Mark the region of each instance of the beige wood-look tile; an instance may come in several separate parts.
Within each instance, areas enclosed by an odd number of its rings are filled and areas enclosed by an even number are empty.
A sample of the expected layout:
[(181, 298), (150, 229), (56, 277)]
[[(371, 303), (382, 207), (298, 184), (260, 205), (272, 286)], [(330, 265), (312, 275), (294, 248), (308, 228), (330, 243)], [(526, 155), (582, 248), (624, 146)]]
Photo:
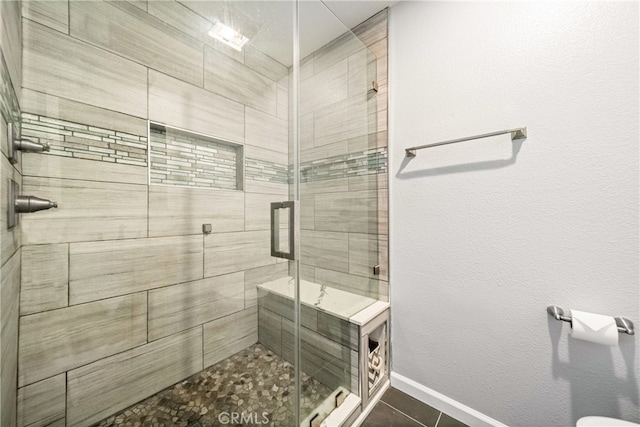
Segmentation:
[(373, 190), (357, 191), (329, 193), (316, 193), (315, 230), (332, 231), (339, 231), (357, 233), (377, 233), (379, 220), (378, 191)]
[(146, 12), (147, 12), (148, 6), (148, 1), (146, 0), (126, 0), (127, 2), (128, 3)]
[(378, 222), (377, 233), (380, 235), (388, 235), (389, 231), (389, 193), (387, 188), (379, 188), (377, 193), (378, 193), (377, 205), (378, 207)]
[(348, 140), (347, 142), (348, 150), (350, 153), (387, 147), (388, 143), (388, 135), (387, 131), (382, 131), (378, 132), (372, 133), (366, 135), (362, 135)]
[(366, 94), (361, 94), (336, 103), (330, 106), (316, 110), (314, 113), (314, 145), (318, 146), (346, 140), (370, 134), (379, 130), (377, 124), (378, 119), (377, 112), (377, 101), (375, 97), (370, 97)]
[(315, 282), (315, 267), (313, 267), (306, 265), (302, 264), (300, 268), (300, 272), (302, 280), (306, 280), (311, 282)]
[(68, 244), (64, 244), (42, 245), (28, 245), (22, 247), (22, 273), (20, 299), (20, 314), (25, 315), (68, 306)]
[(265, 283), (279, 278), (288, 276), (288, 263), (279, 263), (251, 269), (245, 271), (245, 308), (251, 307), (257, 305), (258, 294), (257, 289), (257, 285)]
[(303, 172), (307, 162), (318, 161), (325, 161), (329, 158), (335, 156), (347, 155), (349, 152), (348, 148), (349, 148), (347, 141), (341, 141), (335, 143), (323, 145), (318, 147), (310, 148), (301, 151), (300, 156), (302, 164), (301, 168)]
[(157, 18), (126, 2), (80, 1), (71, 1), (70, 6), (70, 34), (74, 37), (85, 41), (149, 67), (201, 87), (203, 83), (202, 69), (203, 59), (202, 43), (185, 35)]
[(75, 39), (28, 20), (24, 19), (24, 50), (23, 61), (24, 71), (23, 86), (26, 88), (107, 109), (139, 117), (147, 117), (147, 68), (87, 43)]
[[(4, 117), (0, 117), (0, 152), (6, 156), (8, 156), (8, 142), (7, 127), (7, 123)], [(21, 160), (22, 155), (20, 154), (19, 162), (17, 166), (21, 165), (22, 161)]]
[(210, 322), (204, 325), (204, 368), (210, 366), (258, 342), (258, 318), (257, 307), (253, 307)]
[(345, 192), (349, 191), (349, 178), (340, 178), (336, 179), (317, 181), (302, 182), (300, 185), (300, 190), (301, 194), (314, 195), (325, 193), (332, 193)]
[(1, 278), (0, 285), (0, 390), (2, 397), (0, 407), (0, 422), (2, 426), (14, 426), (17, 418), (16, 414), (18, 355), (18, 330), (20, 275), (20, 252), (19, 250), (1, 267), (0, 274)]
[(300, 260), (302, 264), (320, 267), (338, 271), (349, 272), (349, 256), (350, 250), (348, 233), (306, 230), (301, 230), (300, 237), (301, 255)]
[(301, 229), (308, 230), (313, 230), (315, 227), (315, 196), (312, 194), (300, 194), (300, 225)]
[(312, 77), (314, 73), (314, 57), (313, 53), (307, 56), (300, 61), (300, 80), (301, 82), (307, 79)]
[(366, 49), (365, 45), (353, 34), (350, 32), (346, 32), (341, 35), (315, 52), (314, 53), (313, 67), (314, 75), (342, 61), (350, 56), (363, 51)]
[(205, 323), (244, 309), (244, 272), (239, 272), (176, 285), (149, 291), (149, 337), (150, 341)]
[(329, 286), (359, 295), (361, 295), (377, 299), (384, 284), (381, 280), (331, 270), (315, 267), (315, 281), (320, 284)]
[(213, 137), (240, 143), (244, 142), (244, 109), (243, 105), (208, 91), (154, 71), (149, 70), (149, 116), (151, 120), (204, 134)]
[(388, 182), (387, 173), (381, 174), (375, 174), (358, 176), (349, 178), (349, 191), (358, 191), (371, 190), (386, 189), (388, 186), (387, 180)]
[(318, 311), (318, 320), (317, 330), (320, 335), (327, 338), (332, 341), (351, 348), (353, 350), (358, 351), (360, 337), (358, 326), (346, 320), (338, 318), (328, 313)]
[(203, 278), (202, 236), (180, 236), (156, 238), (107, 241), (101, 242), (75, 243), (70, 245), (70, 304), (77, 304), (98, 299), (111, 297), (199, 279)]
[(288, 122), (278, 118), (247, 107), (245, 113), (246, 124), (245, 137), (246, 144), (278, 152), (285, 153), (289, 153), (288, 140)]
[(36, 196), (57, 202), (59, 207), (30, 214), (21, 214), (21, 220), (24, 244), (39, 244), (143, 237), (147, 235), (147, 186), (141, 185), (49, 178), (25, 177), (22, 194)]
[(302, 152), (312, 149), (314, 146), (315, 139), (314, 124), (314, 116), (313, 112), (308, 112), (305, 114), (301, 115), (299, 122), (300, 126), (300, 148)]
[(28, 19), (63, 33), (68, 34), (69, 30), (69, 0), (24, 0), (22, 3), (22, 16)]
[(288, 90), (280, 87), (277, 87), (277, 99), (276, 116), (281, 119), (288, 120), (289, 114), (289, 94)]
[(204, 87), (208, 90), (238, 102), (252, 107), (275, 117), (276, 113), (277, 101), (276, 97), (277, 81), (272, 80), (247, 66), (214, 49), (205, 47), (205, 56)]
[(0, 174), (1, 178), (0, 187), (0, 206), (2, 214), (0, 214), (0, 265), (4, 265), (16, 252), (22, 244), (22, 226), (17, 226), (9, 229), (7, 216), (8, 206), (9, 179), (15, 180), (22, 189), (22, 177), (5, 156), (0, 156)]
[(205, 236), (205, 277), (215, 276), (272, 264), (276, 264), (276, 258), (271, 257), (270, 246), (270, 231), (267, 230), (263, 231), (252, 231), (212, 234)]
[(349, 94), (350, 62), (347, 58), (317, 73), (312, 77), (301, 82), (300, 87), (300, 114), (303, 115), (313, 112), (318, 109), (346, 99)]
[(245, 158), (251, 158), (265, 161), (282, 165), (289, 165), (289, 157), (287, 151), (275, 151), (272, 149), (249, 145), (250, 146), (245, 146)]
[(66, 374), (63, 373), (36, 383), (29, 385), (18, 390), (18, 427), (26, 426), (31, 427), (49, 426), (54, 422), (65, 417), (66, 393)]
[(348, 66), (349, 70), (348, 75), (348, 95), (353, 96), (367, 93), (371, 96), (377, 96), (377, 93), (368, 91), (372, 88), (372, 82), (377, 81), (377, 69), (376, 71), (377, 61), (376, 56), (368, 50), (362, 50), (348, 58)]
[(388, 31), (387, 27), (388, 15), (388, 9), (384, 9), (372, 17), (352, 29), (352, 32), (360, 39), (362, 43), (368, 46), (384, 38), (387, 38)]
[(373, 274), (373, 267), (379, 264), (379, 235), (373, 234), (349, 233), (349, 267), (348, 272), (351, 274), (375, 278), (381, 278)]
[(258, 341), (263, 345), (275, 352), (278, 355), (282, 356), (282, 317), (262, 307), (258, 307)]
[(84, 124), (127, 133), (146, 136), (147, 134), (147, 121), (143, 119), (129, 115), (60, 97), (24, 88), (22, 95), (21, 106), (23, 111), (32, 114)]
[[(288, 298), (260, 289), (258, 291), (258, 304), (260, 309), (264, 309), (271, 313), (276, 314), (284, 319), (294, 320), (294, 302), (292, 298)], [(317, 330), (317, 315), (318, 311), (314, 308), (303, 304), (300, 311), (301, 321), (302, 326), (310, 330)]]
[(146, 167), (100, 161), (82, 159), (35, 153), (25, 153), (23, 157), (23, 174), (26, 176), (48, 178), (58, 178), (78, 180), (97, 181), (146, 185), (148, 180), (148, 172)]
[(283, 194), (271, 194), (245, 193), (245, 230), (271, 230), (270, 204), (273, 202), (279, 202), (283, 201)]
[(378, 252), (379, 254), (378, 263), (380, 266), (380, 273), (379, 278), (382, 280), (388, 280), (388, 276), (389, 266), (388, 258), (389, 254), (388, 235), (378, 235)]
[[(258, 193), (279, 195), (282, 200), (288, 200), (289, 187), (288, 183), (280, 182), (273, 182), (261, 180), (255, 180), (248, 177), (245, 181), (245, 189), (246, 193)], [(254, 159), (274, 163), (286, 167), (289, 163), (288, 153), (275, 151), (250, 145), (245, 145), (245, 157), (247, 160)]]
[(289, 191), (289, 185), (285, 183), (264, 181), (260, 180), (252, 180), (248, 179), (245, 184), (246, 192), (258, 193), (281, 194), (280, 198), (284, 200), (291, 199), (288, 195)]
[(279, 82), (283, 77), (287, 76), (289, 71), (287, 67), (253, 46), (249, 43), (245, 48), (245, 57), (244, 64), (248, 67), (267, 77), (272, 81)]
[(387, 81), (388, 71), (387, 67), (388, 63), (388, 44), (386, 38), (377, 42), (370, 46), (370, 51), (374, 54), (376, 58), (377, 82), (379, 86), (387, 85)]
[(21, 92), (23, 75), (22, 60), (22, 42), (23, 36), (21, 22), (21, 3), (18, 1), (0, 1), (0, 17), (1, 21), (0, 30), (0, 49), (6, 62), (12, 85), (18, 99), (21, 97)]
[(82, 427), (91, 425), (199, 371), (203, 369), (202, 360), (202, 327), (197, 327), (107, 358), (68, 372), (67, 410), (68, 426)]
[(142, 344), (146, 341), (147, 298), (145, 293), (133, 294), (26, 316), (20, 317), (19, 358), (19, 386), (27, 385)]
[(245, 208), (244, 203), (244, 195), (242, 191), (235, 191), (200, 189), (151, 185), (149, 189), (149, 237), (176, 235), (202, 234), (202, 224), (211, 224), (214, 233), (221, 232), (240, 231), (244, 229)]
[[(332, 389), (342, 386), (346, 388), (350, 388), (352, 372), (351, 358), (353, 351), (305, 328), (301, 328), (301, 370)], [(282, 319), (282, 357), (286, 360), (293, 361), (293, 325), (290, 320)]]

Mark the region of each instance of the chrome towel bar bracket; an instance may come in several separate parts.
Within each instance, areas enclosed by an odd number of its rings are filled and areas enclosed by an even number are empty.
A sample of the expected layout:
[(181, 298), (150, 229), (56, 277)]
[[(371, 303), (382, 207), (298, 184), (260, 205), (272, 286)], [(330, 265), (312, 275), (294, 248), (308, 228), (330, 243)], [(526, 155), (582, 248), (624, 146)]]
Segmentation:
[[(630, 335), (634, 335), (634, 327), (633, 322), (626, 318), (622, 317), (614, 317), (617, 326), (618, 332), (623, 333)], [(563, 309), (557, 306), (548, 306), (547, 309), (548, 314), (552, 316), (556, 320), (558, 320), (571, 323), (572, 319), (571, 316), (566, 316)]]

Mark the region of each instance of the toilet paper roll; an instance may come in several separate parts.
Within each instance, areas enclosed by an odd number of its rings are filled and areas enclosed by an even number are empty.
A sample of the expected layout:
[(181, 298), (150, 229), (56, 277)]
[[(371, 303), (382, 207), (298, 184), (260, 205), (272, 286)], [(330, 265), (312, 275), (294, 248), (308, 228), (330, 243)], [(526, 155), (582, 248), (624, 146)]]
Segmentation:
[(619, 335), (614, 317), (575, 310), (571, 310), (572, 324), (572, 335), (574, 338), (588, 341), (600, 344), (612, 346), (617, 346)]

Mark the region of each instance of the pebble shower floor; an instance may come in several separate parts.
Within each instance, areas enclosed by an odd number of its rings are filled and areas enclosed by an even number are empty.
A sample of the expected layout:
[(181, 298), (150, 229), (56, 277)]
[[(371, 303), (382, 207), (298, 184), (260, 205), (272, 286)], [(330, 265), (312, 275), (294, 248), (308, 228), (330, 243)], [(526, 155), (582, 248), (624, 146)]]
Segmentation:
[[(290, 427), (295, 425), (293, 407), (295, 400), (293, 386), (294, 370), (292, 365), (260, 344), (255, 344), (228, 358), (94, 425), (101, 427), (115, 426), (132, 427), (136, 426), (207, 427), (230, 425), (261, 425), (277, 427)], [(330, 395), (331, 390), (314, 379), (303, 373), (302, 380), (302, 405), (301, 412), (303, 419), (326, 398)], [(244, 421), (239, 422), (231, 418), (235, 414), (244, 414)]]

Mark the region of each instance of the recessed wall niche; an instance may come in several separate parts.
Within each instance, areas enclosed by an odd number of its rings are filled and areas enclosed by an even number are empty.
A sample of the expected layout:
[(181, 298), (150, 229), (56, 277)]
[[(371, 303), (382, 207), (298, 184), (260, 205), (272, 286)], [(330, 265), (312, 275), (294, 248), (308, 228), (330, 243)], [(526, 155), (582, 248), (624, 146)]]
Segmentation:
[(159, 185), (236, 190), (244, 190), (244, 151), (242, 145), (219, 139), (202, 134), (149, 121), (149, 185)]

